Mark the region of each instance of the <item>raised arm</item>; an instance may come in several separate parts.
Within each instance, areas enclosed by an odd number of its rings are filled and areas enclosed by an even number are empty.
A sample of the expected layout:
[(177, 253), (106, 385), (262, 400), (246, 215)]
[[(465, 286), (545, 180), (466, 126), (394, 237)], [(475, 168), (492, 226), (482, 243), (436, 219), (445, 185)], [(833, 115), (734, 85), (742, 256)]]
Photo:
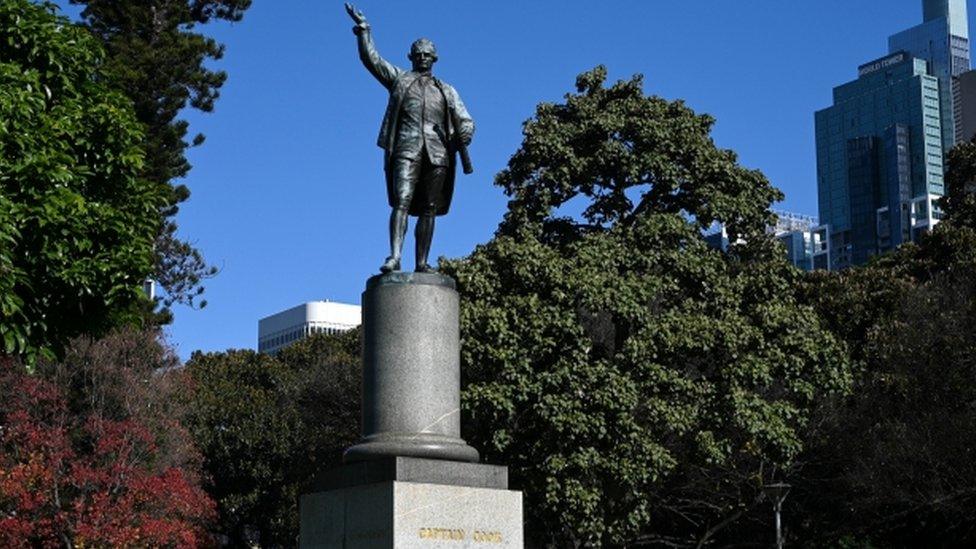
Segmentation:
[(372, 39), (370, 26), (362, 12), (358, 10), (350, 3), (346, 3), (345, 7), (347, 12), (356, 24), (352, 31), (356, 34), (360, 58), (367, 70), (386, 88), (390, 88), (403, 70), (390, 63), (381, 57), (376, 49)]

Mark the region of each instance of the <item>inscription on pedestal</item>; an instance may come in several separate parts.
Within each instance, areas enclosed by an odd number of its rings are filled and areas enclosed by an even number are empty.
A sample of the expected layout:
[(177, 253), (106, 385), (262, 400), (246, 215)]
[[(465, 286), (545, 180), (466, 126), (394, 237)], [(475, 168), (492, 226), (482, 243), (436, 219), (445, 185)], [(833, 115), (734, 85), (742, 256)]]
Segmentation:
[(523, 547), (521, 494), (515, 491), (429, 485), (412, 483), (396, 483), (394, 495), (396, 511), (396, 533), (394, 537), (396, 547)]
[(446, 541), (464, 541), (469, 540), (478, 543), (504, 543), (504, 538), (501, 532), (495, 531), (491, 531), (475, 530), (469, 533), (462, 529), (436, 528), (420, 528), (419, 535), (419, 539), (430, 539)]
[(521, 492), (508, 490), (402, 482), (384, 482), (376, 484), (339, 489), (302, 496), (302, 536), (300, 546), (304, 548), (390, 548), (403, 549), (417, 547), (523, 547)]

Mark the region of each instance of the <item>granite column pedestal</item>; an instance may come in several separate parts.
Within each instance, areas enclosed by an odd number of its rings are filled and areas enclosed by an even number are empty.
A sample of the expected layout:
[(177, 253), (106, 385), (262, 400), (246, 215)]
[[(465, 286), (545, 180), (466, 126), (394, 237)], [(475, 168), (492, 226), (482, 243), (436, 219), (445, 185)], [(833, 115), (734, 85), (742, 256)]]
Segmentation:
[(507, 467), (478, 464), (479, 453), (460, 438), (460, 386), (459, 301), (452, 278), (437, 274), (396, 272), (369, 278), (363, 297), (363, 439), (345, 451), (343, 467), (322, 473), (301, 498), (300, 548), (317, 548), (514, 547), (523, 547), (522, 492), (508, 490)]
[(362, 415), (363, 439), (344, 453), (346, 463), (385, 457), (402, 456), (477, 462), (479, 453), (460, 438), (460, 377), (459, 300), (453, 279), (439, 274), (395, 272), (370, 278), (363, 296), (363, 402)]

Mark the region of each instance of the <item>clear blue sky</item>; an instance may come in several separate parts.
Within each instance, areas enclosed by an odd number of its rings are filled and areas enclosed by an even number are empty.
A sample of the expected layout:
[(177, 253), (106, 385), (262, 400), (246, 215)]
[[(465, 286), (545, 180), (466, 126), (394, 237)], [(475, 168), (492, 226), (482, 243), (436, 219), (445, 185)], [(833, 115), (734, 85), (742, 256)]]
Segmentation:
[[(613, 81), (643, 72), (647, 93), (685, 101), (696, 110), (717, 118), (714, 137), (719, 146), (737, 151), (744, 166), (760, 169), (787, 195), (781, 209), (817, 215), (813, 112), (830, 105), (832, 87), (855, 78), (857, 65), (887, 54), (887, 36), (921, 22), (921, 0), (689, 0), (399, 1), (364, 0), (356, 3), (372, 24), (378, 48), (386, 58), (404, 67), (410, 42), (423, 35), (434, 40), (440, 54), (435, 73), (457, 88), (478, 125), (471, 151), (477, 172), (459, 178), (451, 213), (439, 219), (431, 256), (462, 256), (491, 237), (505, 210), (506, 198), (491, 181), (520, 143), (521, 124), (541, 101), (557, 101), (572, 89), (576, 74), (605, 63)], [(181, 235), (194, 242), (222, 272), (206, 284), (209, 306), (200, 311), (177, 307), (168, 335), (182, 359), (194, 351), (255, 347), (258, 318), (307, 301), (324, 299), (358, 303), (366, 278), (375, 272), (387, 253), (387, 206), (382, 173), (382, 151), (374, 144), (388, 94), (359, 63), (350, 21), (339, 0), (256, 0), (242, 22), (201, 27), (226, 46), (226, 57), (213, 65), (230, 73), (214, 114), (187, 112), (192, 131), (206, 134), (206, 143), (189, 154), (194, 167), (186, 181), (193, 194), (178, 216)], [(405, 267), (413, 267), (412, 224), (405, 250)]]

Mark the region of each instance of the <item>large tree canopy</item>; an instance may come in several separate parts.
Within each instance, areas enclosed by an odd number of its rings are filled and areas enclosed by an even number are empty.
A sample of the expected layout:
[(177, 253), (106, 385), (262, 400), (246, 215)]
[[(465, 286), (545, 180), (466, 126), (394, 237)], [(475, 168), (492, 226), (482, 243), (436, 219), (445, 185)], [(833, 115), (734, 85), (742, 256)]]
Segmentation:
[(81, 15), (84, 22), (102, 42), (107, 52), (107, 74), (110, 82), (133, 100), (138, 120), (147, 126), (143, 145), (148, 155), (141, 175), (163, 187), (167, 193), (167, 203), (159, 210), (165, 221), (158, 236), (155, 278), (166, 291), (165, 306), (177, 303), (206, 305), (197, 298), (203, 293), (202, 281), (217, 271), (208, 266), (199, 251), (176, 235), (177, 227), (173, 217), (177, 212), (178, 205), (189, 197), (188, 187), (173, 183), (191, 170), (185, 153), (189, 146), (202, 144), (205, 136), (198, 134), (187, 143), (188, 122), (177, 117), (188, 106), (206, 112), (212, 111), (228, 74), (208, 68), (208, 63), (223, 56), (224, 48), (219, 42), (198, 32), (200, 26), (217, 20), (240, 21), (252, 0), (146, 0), (121, 2), (117, 0), (70, 0), (74, 4), (85, 5)]
[[(773, 217), (768, 207), (771, 202), (782, 199), (782, 193), (770, 185), (761, 173), (738, 166), (735, 153), (715, 147), (709, 135), (714, 119), (707, 115), (697, 115), (682, 102), (643, 95), (643, 80), (640, 76), (605, 87), (606, 69), (600, 67), (577, 77), (577, 94), (567, 95), (565, 104), (540, 103), (535, 117), (525, 123), (523, 144), (495, 181), (512, 199), (507, 220), (508, 229), (522, 221), (544, 221), (544, 237), (564, 234), (570, 240), (594, 231), (634, 223), (644, 214), (680, 214), (692, 218), (704, 229), (717, 220), (725, 223), (732, 238), (761, 236)], [(579, 219), (557, 215), (552, 211), (578, 198), (586, 205)], [(752, 242), (768, 244), (768, 239), (751, 238)]]
[[(490, 461), (512, 465), (514, 484), (525, 490), (527, 517), (541, 541), (553, 543), (705, 542), (757, 503), (763, 482), (777, 480), (776, 469), (789, 463), (803, 445), (799, 433), (813, 405), (827, 394), (846, 391), (851, 379), (844, 349), (793, 296), (796, 273), (765, 232), (771, 202), (781, 196), (759, 172), (740, 167), (733, 152), (716, 148), (709, 135), (713, 119), (697, 115), (681, 103), (644, 95), (641, 77), (605, 86), (606, 70), (600, 67), (578, 77), (577, 89), (560, 104), (542, 104), (524, 127), (524, 142), (496, 181), (513, 199), (497, 237), (465, 259), (445, 262), (443, 269), (457, 279), (462, 297), (462, 355), (467, 437)], [(707, 246), (700, 232), (714, 221), (725, 222), (735, 243), (728, 255)]]
[(27, 0), (9, 0), (0, 6), (0, 138), (0, 351), (29, 357), (60, 351), (69, 338), (81, 333), (102, 331), (115, 322), (120, 311), (129, 311), (142, 299), (141, 283), (153, 270), (155, 240), (161, 227), (158, 211), (167, 204), (167, 192), (140, 176), (144, 169), (143, 133), (129, 100), (106, 85), (102, 49), (88, 32), (53, 14), (51, 7), (39, 6)]
[(263, 547), (283, 547), (293, 545), (298, 533), (298, 497), (304, 485), (317, 473), (339, 465), (342, 451), (353, 443), (359, 434), (359, 386), (360, 382), (359, 335), (358, 331), (337, 335), (319, 335), (297, 343), (275, 356), (240, 350), (221, 353), (195, 353), (186, 367), (189, 424), (195, 440), (205, 459), (205, 466), (212, 481), (209, 487), (212, 497), (218, 502), (220, 531), (235, 547), (257, 543)]
[(976, 143), (962, 143), (948, 154), (947, 194), (943, 201), (947, 218), (916, 244), (906, 244), (864, 266), (836, 273), (814, 272), (804, 280), (805, 296), (838, 337), (848, 341), (858, 368), (853, 396), (825, 407), (810, 438), (812, 442), (797, 463), (790, 513), (798, 517), (801, 538), (828, 540), (845, 538), (879, 546), (964, 545), (976, 539), (976, 522), (970, 512), (976, 502), (976, 470), (973, 466), (976, 387), (976, 199)]

